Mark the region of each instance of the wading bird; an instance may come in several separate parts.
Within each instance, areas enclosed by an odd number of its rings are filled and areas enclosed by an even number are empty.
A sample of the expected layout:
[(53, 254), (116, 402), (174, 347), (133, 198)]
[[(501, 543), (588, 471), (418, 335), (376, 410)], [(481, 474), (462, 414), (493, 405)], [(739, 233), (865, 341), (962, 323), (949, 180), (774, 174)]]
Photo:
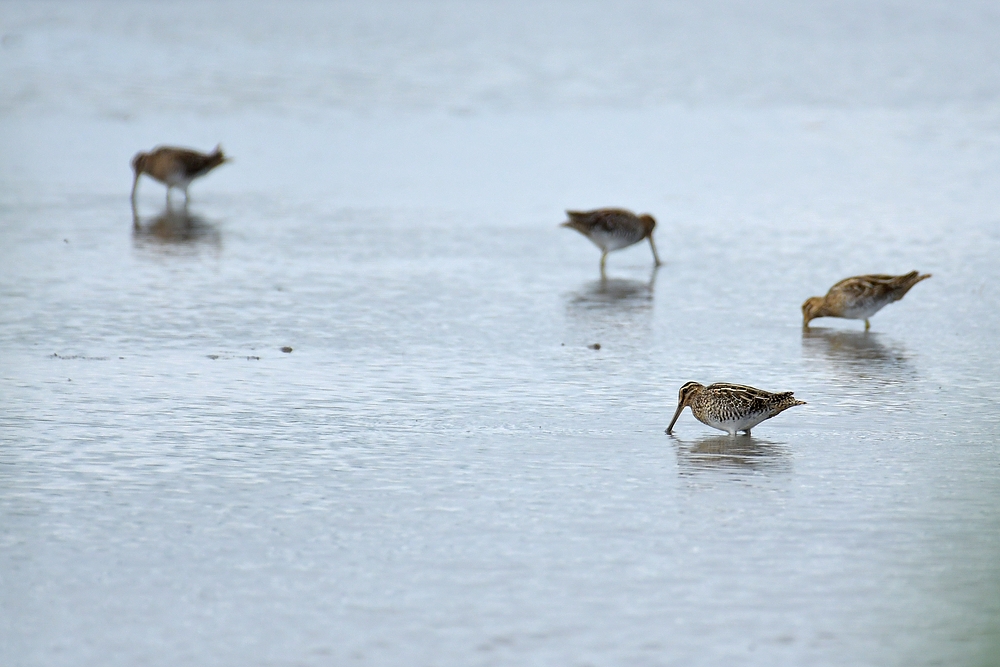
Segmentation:
[(811, 320), (820, 317), (834, 317), (865, 320), (865, 331), (870, 328), (869, 318), (890, 303), (900, 300), (918, 282), (931, 277), (931, 274), (920, 275), (918, 271), (912, 271), (908, 274), (897, 276), (878, 274), (866, 275), (847, 278), (835, 284), (824, 297), (811, 297), (802, 304), (803, 320), (803, 327), (808, 327)]
[(648, 239), (654, 258), (655, 266), (661, 265), (652, 236), (656, 223), (655, 219), (649, 214), (637, 215), (628, 210), (616, 208), (605, 208), (589, 211), (566, 211), (569, 218), (562, 226), (574, 229), (585, 236), (601, 249), (600, 271), (603, 277), (605, 270), (606, 258), (609, 252), (636, 244), (644, 239)]
[(726, 383), (716, 383), (706, 386), (696, 382), (687, 382), (679, 390), (677, 409), (665, 433), (670, 434), (683, 409), (689, 406), (696, 419), (709, 426), (727, 432), (731, 436), (735, 436), (738, 431), (744, 431), (749, 437), (752, 428), (763, 421), (771, 418), (791, 407), (804, 404), (806, 402), (795, 399), (792, 392), (772, 393), (749, 386)]
[(188, 187), (193, 180), (206, 174), (210, 171), (228, 160), (218, 145), (212, 154), (205, 154), (189, 149), (161, 146), (149, 153), (141, 152), (136, 154), (131, 162), (134, 173), (134, 179), (131, 195), (133, 209), (135, 209), (137, 184), (141, 175), (145, 174), (167, 186), (167, 202), (169, 206), (171, 189), (178, 186), (185, 194), (185, 207), (188, 201)]

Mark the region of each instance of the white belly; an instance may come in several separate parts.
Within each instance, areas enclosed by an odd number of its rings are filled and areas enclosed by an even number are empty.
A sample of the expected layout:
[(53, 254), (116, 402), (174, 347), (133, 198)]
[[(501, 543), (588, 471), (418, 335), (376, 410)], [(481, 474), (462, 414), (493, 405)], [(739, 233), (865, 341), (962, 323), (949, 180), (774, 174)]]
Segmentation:
[(860, 304), (844, 309), (841, 317), (848, 319), (866, 320), (883, 308), (889, 302), (882, 302), (870, 301), (865, 303)]
[(176, 188), (186, 189), (190, 183), (192, 179), (186, 177), (181, 173), (171, 173), (166, 180), (166, 184), (172, 187), (178, 187)]
[(738, 431), (743, 431), (751, 429), (769, 417), (766, 413), (756, 413), (739, 418), (741, 419), (730, 421), (720, 421), (713, 419), (702, 420), (704, 424), (726, 432), (734, 436)]
[(612, 234), (601, 231), (596, 231), (591, 234), (590, 238), (598, 247), (607, 252), (617, 250), (631, 245), (642, 239), (635, 240), (625, 235), (617, 234)]

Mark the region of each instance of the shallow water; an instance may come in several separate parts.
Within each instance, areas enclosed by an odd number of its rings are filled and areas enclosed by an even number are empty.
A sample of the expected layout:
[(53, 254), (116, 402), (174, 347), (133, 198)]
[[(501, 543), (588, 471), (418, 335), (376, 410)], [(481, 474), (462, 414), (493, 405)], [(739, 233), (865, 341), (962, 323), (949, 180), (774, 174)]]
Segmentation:
[[(220, 4), (4, 4), (0, 103), (0, 476), (0, 662), (6, 665), (643, 664), (988, 665), (1000, 661), (1000, 364), (999, 87), (995, 69), (997, 17), (988, 5), (775, 4), (751, 11), (724, 4), (664, 7), (543, 4), (299, 4), (291, 11)], [(681, 383), (733, 381), (795, 393), (808, 402), (733, 440), (683, 415), (672, 438), (664, 435)], [(165, 211), (162, 185), (142, 181), (137, 222), (129, 211), (130, 157), (161, 142), (209, 148), (219, 141), (235, 160), (192, 186), (189, 211)], [(827, 319), (802, 332), (800, 302), (850, 274), (915, 270), (935, 275), (864, 324)], [(601, 282), (596, 248), (559, 224), (565, 208), (623, 205), (657, 216), (658, 272), (647, 245), (612, 254)], [(582, 45), (625, 37), (627, 46), (606, 50)]]

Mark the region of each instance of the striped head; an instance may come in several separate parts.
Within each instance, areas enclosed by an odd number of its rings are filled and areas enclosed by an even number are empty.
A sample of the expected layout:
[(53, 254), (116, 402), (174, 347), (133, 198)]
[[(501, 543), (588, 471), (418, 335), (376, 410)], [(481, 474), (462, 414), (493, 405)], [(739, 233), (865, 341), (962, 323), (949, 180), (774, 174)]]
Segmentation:
[(639, 221), (643, 224), (645, 233), (643, 237), (649, 237), (656, 225), (656, 221), (651, 215), (647, 214), (639, 215)]
[(808, 327), (811, 320), (825, 315), (825, 301), (824, 297), (813, 296), (809, 298), (802, 304), (803, 322), (803, 327)]
[(136, 176), (145, 172), (146, 165), (149, 158), (149, 154), (144, 152), (139, 152), (132, 158), (131, 165)]
[(693, 381), (689, 381), (680, 388), (678, 395), (678, 404), (674, 415), (669, 425), (666, 430), (666, 434), (671, 434), (673, 427), (684, 408), (690, 406), (698, 394), (705, 388), (702, 384)]

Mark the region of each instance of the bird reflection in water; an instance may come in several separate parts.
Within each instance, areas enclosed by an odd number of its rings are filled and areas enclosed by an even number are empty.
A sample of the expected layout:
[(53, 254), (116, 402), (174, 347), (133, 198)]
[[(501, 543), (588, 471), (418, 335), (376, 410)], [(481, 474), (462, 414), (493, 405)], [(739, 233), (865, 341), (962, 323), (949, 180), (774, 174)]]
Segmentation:
[(619, 308), (652, 308), (655, 282), (658, 268), (654, 268), (648, 281), (616, 278), (604, 278), (586, 283), (581, 290), (571, 294), (568, 305), (572, 308), (596, 309)]
[(679, 468), (682, 473), (693, 473), (714, 470), (736, 472), (746, 471), (753, 472), (789, 472), (791, 468), (791, 454), (784, 445), (763, 440), (751, 436), (731, 437), (727, 435), (714, 435), (687, 442), (671, 436), (675, 443)]
[(803, 351), (809, 359), (826, 361), (838, 373), (847, 375), (848, 379), (874, 381), (878, 383), (896, 383), (913, 377), (915, 372), (900, 345), (893, 343), (885, 344), (879, 339), (884, 335), (868, 331), (858, 331), (818, 328), (803, 329)]
[(653, 290), (657, 272), (654, 268), (650, 280), (644, 281), (616, 278), (604, 278), (586, 283), (578, 290), (567, 294), (566, 311), (569, 337), (585, 339), (587, 343), (610, 343), (617, 346), (624, 345), (649, 348), (650, 342), (654, 297)]
[(172, 249), (195, 249), (199, 247), (208, 247), (218, 250), (221, 246), (221, 235), (218, 229), (211, 223), (198, 216), (190, 214), (186, 209), (176, 210), (168, 206), (158, 215), (143, 219), (133, 209), (133, 242), (136, 247), (148, 247), (168, 251)]

